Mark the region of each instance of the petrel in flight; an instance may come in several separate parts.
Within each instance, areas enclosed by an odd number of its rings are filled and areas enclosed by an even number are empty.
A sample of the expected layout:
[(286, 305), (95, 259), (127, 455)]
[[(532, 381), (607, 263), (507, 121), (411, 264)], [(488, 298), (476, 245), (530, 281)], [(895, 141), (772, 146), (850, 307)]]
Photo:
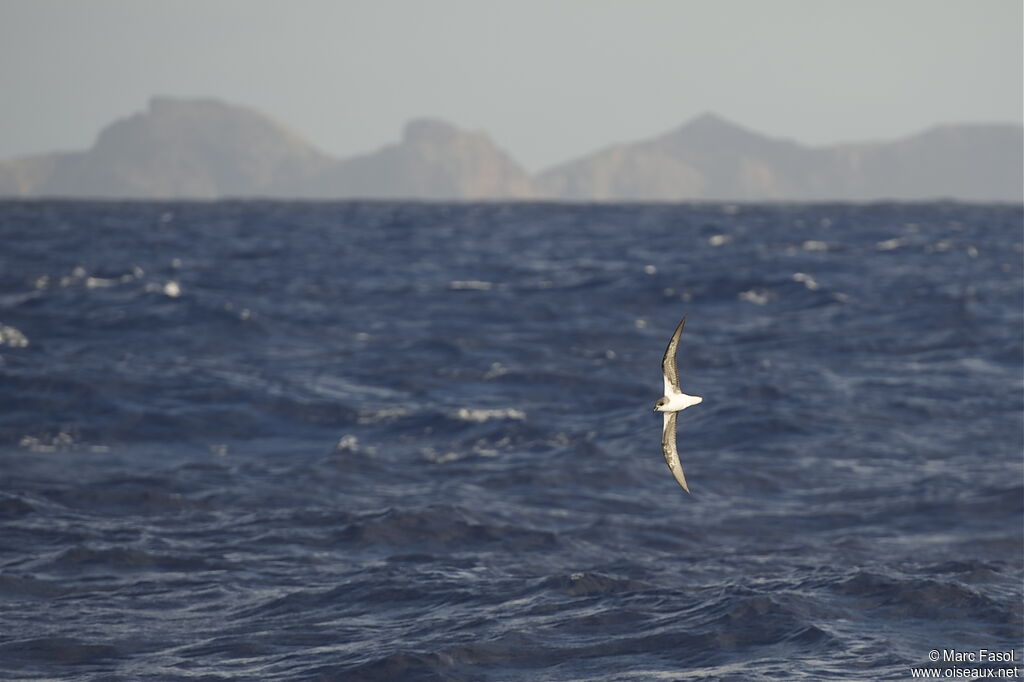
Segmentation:
[(662, 439), (663, 454), (670, 470), (681, 487), (688, 493), (689, 491), (676, 446), (676, 434), (677, 412), (702, 402), (703, 397), (691, 396), (681, 392), (676, 360), (676, 355), (680, 337), (686, 321), (685, 315), (670, 339), (662, 361), (662, 369), (664, 381), (664, 396), (655, 403), (654, 411), (663, 413), (664, 421)]

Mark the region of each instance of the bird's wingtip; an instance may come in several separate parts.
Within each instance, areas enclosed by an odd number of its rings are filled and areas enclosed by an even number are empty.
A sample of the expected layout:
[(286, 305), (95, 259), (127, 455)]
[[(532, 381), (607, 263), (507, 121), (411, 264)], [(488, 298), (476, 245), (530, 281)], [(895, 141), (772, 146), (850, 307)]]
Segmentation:
[(691, 494), (686, 478), (680, 466), (679, 470), (673, 469), (674, 479), (675, 477), (676, 481), (680, 486), (686, 493)]

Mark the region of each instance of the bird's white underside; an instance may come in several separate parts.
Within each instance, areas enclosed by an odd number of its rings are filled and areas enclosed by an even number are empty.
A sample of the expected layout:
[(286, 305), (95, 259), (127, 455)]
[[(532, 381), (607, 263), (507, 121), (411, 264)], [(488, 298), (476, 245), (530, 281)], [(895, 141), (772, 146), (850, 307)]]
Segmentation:
[(671, 387), (666, 380), (666, 389), (665, 396), (667, 399), (667, 403), (658, 408), (658, 411), (667, 412), (677, 412), (702, 402), (702, 397), (688, 395), (684, 393), (673, 391)]

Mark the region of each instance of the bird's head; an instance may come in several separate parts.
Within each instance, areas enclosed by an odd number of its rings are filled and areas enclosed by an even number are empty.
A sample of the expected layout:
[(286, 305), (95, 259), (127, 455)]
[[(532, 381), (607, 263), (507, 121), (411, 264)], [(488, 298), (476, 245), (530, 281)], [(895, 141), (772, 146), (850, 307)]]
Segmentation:
[(662, 411), (662, 407), (666, 406), (667, 400), (662, 396), (654, 405), (654, 412)]

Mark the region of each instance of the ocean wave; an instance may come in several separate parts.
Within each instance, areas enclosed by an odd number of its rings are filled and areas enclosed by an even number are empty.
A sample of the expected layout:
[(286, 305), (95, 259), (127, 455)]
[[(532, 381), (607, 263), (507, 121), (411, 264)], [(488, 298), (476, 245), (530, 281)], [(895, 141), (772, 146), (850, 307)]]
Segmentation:
[[(0, 668), (17, 678), (580, 680), (719, 679), (901, 679), (933, 649), (1014, 648), (1024, 633), (1020, 524), (1024, 335), (1019, 205), (650, 205), (295, 203), (228, 201), (206, 203), (0, 202), (0, 221), (8, 235), (0, 260)], [(692, 495), (673, 482), (661, 453), (661, 356), (681, 316), (689, 316), (678, 359), (684, 389), (706, 399), (680, 416), (677, 439)]]

